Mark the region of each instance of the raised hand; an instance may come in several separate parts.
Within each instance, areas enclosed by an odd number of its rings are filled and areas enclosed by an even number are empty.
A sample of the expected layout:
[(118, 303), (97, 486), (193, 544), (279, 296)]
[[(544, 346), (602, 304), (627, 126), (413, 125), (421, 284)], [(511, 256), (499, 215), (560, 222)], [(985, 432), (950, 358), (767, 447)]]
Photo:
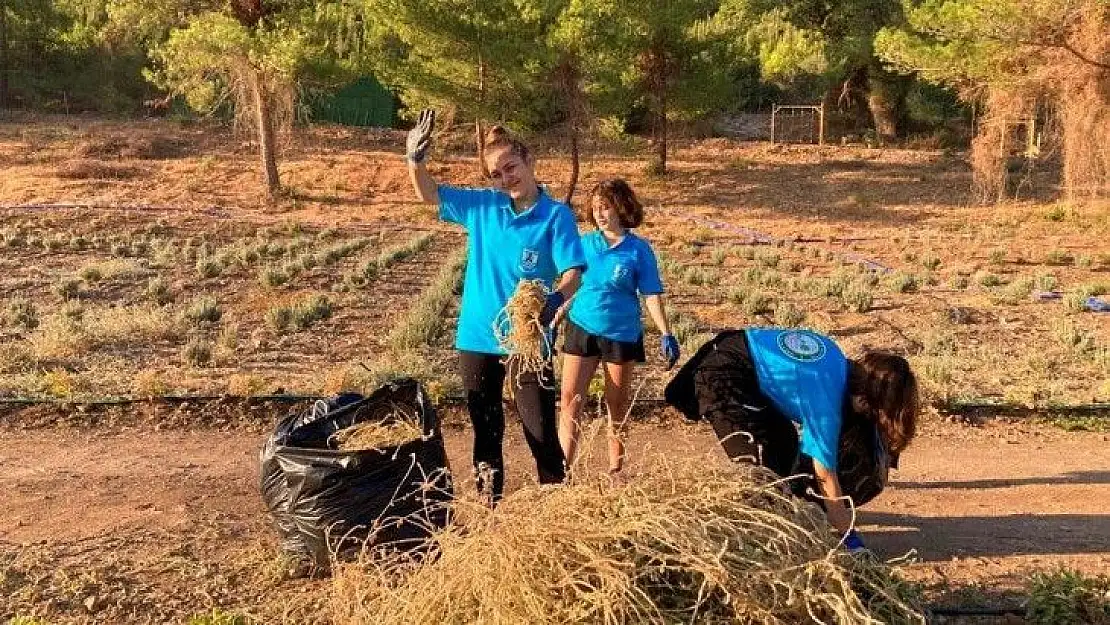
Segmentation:
[(430, 146), (432, 133), (435, 123), (435, 111), (431, 109), (423, 109), (420, 114), (416, 125), (408, 132), (406, 148), (406, 158), (413, 163), (420, 163), (424, 161), (427, 151)]

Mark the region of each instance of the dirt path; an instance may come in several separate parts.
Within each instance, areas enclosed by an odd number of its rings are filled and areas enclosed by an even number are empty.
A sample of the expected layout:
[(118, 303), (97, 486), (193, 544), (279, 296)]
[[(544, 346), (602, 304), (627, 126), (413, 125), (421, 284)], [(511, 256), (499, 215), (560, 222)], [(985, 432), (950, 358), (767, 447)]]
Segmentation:
[[(906, 568), (910, 575), (934, 584), (1018, 588), (1029, 571), (1067, 565), (1096, 574), (1110, 571), (1110, 435), (1000, 424), (977, 427), (943, 424), (930, 426), (904, 457), (892, 487), (862, 513), (859, 522), (872, 547), (888, 558), (916, 549), (920, 561)], [(236, 536), (264, 546), (273, 544), (257, 489), (257, 450), (263, 436), (241, 432), (191, 431), (152, 432), (45, 429), (0, 432), (0, 490), (5, 496), (0, 511), (0, 553), (41, 545), (113, 545), (124, 542), (123, 550), (172, 549), (175, 534), (205, 541), (197, 527), (218, 527), (210, 542)], [(706, 428), (674, 423), (663, 425), (641, 424), (632, 431), (630, 450), (641, 456), (651, 453), (702, 455), (714, 463), (724, 459)], [(469, 431), (456, 427), (447, 432), (449, 455), (464, 488), (473, 488), (468, 479)], [(509, 428), (509, 489), (529, 478), (530, 465), (518, 428)], [(146, 542), (125, 540), (132, 535), (148, 536)]]

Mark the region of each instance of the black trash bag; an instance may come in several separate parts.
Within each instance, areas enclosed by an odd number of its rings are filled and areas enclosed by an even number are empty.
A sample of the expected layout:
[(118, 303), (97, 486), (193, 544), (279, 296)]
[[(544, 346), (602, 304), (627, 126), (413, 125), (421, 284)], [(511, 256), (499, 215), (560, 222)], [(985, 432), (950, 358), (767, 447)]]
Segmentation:
[[(332, 557), (349, 559), (365, 548), (424, 550), (432, 533), (449, 523), (449, 505), (454, 493), (443, 440), (434, 409), (417, 380), (402, 379), (381, 387), (367, 397), (352, 392), (317, 402), (305, 412), (290, 414), (280, 421), (261, 451), (261, 493), (281, 540), (282, 550), (296, 561), (320, 571), (329, 571)], [(332, 434), (357, 423), (393, 419), (400, 414), (421, 424), (424, 436), (393, 447), (361, 451), (337, 450)]]

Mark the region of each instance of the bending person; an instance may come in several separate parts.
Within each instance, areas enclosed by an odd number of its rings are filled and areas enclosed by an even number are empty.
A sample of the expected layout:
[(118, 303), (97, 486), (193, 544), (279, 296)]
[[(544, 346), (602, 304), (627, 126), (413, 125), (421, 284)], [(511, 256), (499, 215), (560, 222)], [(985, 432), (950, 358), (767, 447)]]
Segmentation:
[(875, 496), (885, 486), (887, 470), (915, 436), (918, 395), (916, 379), (906, 360), (899, 355), (874, 350), (850, 361), (830, 338), (808, 330), (773, 328), (750, 328), (722, 333), (701, 348), (678, 373), (665, 390), (666, 400), (690, 419), (708, 419), (730, 459), (755, 461), (783, 477), (808, 472), (810, 466), (831, 525), (846, 535), (845, 546), (853, 551), (865, 548), (859, 535), (851, 526), (851, 516), (843, 498), (849, 495), (858, 506)]
[(504, 481), (503, 438), (504, 434), (503, 383), (508, 374), (529, 447), (535, 460), (540, 483), (559, 483), (565, 478), (564, 457), (558, 440), (554, 376), (550, 368), (540, 375), (507, 371), (502, 359), (505, 354), (494, 335), (493, 324), (522, 279), (541, 280), (550, 290), (540, 319), (546, 326), (578, 285), (585, 262), (574, 215), (568, 206), (551, 198), (536, 182), (533, 158), (527, 146), (500, 127), (493, 127), (486, 136), (484, 164), (492, 181), (492, 188), (462, 188), (437, 184), (424, 163), (434, 125), (434, 111), (426, 110), (408, 137), (407, 154), (410, 176), (418, 198), (425, 204), (438, 204), (440, 219), (462, 225), (468, 233), (467, 262), (456, 341), (468, 412), (474, 428), (473, 458), (479, 492), (495, 502), (502, 497)]

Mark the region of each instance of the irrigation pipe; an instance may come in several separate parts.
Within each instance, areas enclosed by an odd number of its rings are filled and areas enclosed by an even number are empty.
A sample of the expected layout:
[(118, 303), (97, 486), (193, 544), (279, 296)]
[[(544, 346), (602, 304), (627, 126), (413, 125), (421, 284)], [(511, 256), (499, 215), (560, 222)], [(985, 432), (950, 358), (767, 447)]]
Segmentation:
[[(240, 395), (223, 394), (219, 395), (171, 395), (79, 398), (75, 399), (22, 397), (0, 397), (0, 406), (40, 405), (76, 406), (106, 406), (161, 402), (166, 403), (211, 402), (272, 402), (293, 403), (326, 399), (330, 396), (315, 394), (286, 394)], [(979, 400), (934, 404), (939, 410), (950, 413), (985, 412), (1001, 415), (1031, 416), (1041, 414), (1075, 414), (1080, 415), (1106, 413), (1110, 417), (1110, 403), (1072, 404), (1033, 406), (995, 402), (984, 400)], [(661, 407), (666, 406), (666, 400), (661, 397), (641, 397), (636, 402), (638, 406)], [(440, 399), (439, 404), (446, 406), (466, 405), (466, 398), (461, 395), (447, 395)]]

